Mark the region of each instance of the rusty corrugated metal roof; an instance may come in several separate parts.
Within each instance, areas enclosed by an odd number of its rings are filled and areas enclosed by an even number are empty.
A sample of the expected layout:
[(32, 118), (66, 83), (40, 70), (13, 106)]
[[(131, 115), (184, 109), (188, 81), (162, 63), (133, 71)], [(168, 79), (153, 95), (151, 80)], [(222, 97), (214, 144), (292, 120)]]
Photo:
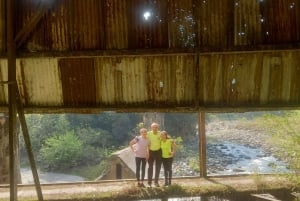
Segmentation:
[[(237, 1), (227, 0), (184, 1), (180, 0), (70, 0), (56, 1), (41, 13), (41, 8), (45, 8), (44, 1), (28, 0), (16, 0), (16, 35), (22, 31), (21, 40), (15, 42), (21, 45), (17, 50), (17, 81), (25, 109), (54, 111), (81, 108), (86, 109), (122, 110), (143, 109), (196, 110), (200, 108), (226, 108), (296, 107), (300, 105), (300, 83), (297, 78), (300, 74), (299, 65), (300, 17), (300, 0), (241, 0)], [(0, 103), (3, 108), (8, 104), (7, 78), (5, 14), (6, 10), (4, 0), (0, 0), (0, 62), (1, 78)]]
[[(25, 107), (48, 108), (87, 108), (120, 109), (129, 110), (133, 108), (187, 108), (194, 109), (198, 107), (210, 108), (229, 107), (250, 107), (297, 106), (300, 99), (300, 83), (298, 78), (300, 74), (299, 50), (285, 51), (269, 52), (208, 54), (192, 55), (134, 56), (116, 56), (73, 58), (26, 58), (17, 61), (17, 79)], [(2, 106), (7, 104), (7, 90), (3, 86), (0, 94)], [(6, 62), (0, 62), (1, 80), (6, 80)]]

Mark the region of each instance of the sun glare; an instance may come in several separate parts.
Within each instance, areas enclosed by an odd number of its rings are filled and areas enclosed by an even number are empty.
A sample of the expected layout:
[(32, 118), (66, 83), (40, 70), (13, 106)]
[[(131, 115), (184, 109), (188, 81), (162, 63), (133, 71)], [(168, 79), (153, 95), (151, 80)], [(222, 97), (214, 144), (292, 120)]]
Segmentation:
[(143, 16), (145, 20), (149, 20), (151, 16), (151, 12), (147, 11), (145, 11), (143, 15)]

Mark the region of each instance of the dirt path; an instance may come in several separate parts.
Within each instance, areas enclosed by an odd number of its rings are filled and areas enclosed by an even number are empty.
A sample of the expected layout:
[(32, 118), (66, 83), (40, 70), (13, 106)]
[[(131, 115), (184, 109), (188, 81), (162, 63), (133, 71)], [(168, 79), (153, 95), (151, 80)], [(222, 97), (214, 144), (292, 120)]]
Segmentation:
[[(183, 187), (196, 188), (198, 193), (211, 191), (214, 192), (218, 189), (222, 189), (223, 191), (230, 190), (235, 192), (252, 191), (256, 191), (263, 188), (283, 188), (288, 186), (288, 181), (282, 177), (267, 175), (262, 176), (241, 176), (219, 177), (212, 177), (207, 179), (201, 178), (175, 178), (173, 183)], [(42, 184), (42, 190), (43, 196), (45, 200), (53, 199), (58, 200), (79, 198), (90, 197), (88, 198), (100, 196), (98, 194), (108, 193), (112, 196), (125, 192), (130, 191), (129, 189), (136, 189), (134, 180), (123, 180), (121, 181), (114, 181), (92, 182), (76, 183), (54, 184)], [(36, 193), (34, 185), (22, 185), (18, 187), (18, 200), (27, 199), (37, 199)], [(0, 200), (9, 200), (9, 186), (2, 186), (0, 188)], [(159, 188), (152, 188), (152, 190), (146, 189), (150, 193), (155, 193), (154, 189), (161, 189), (165, 187), (161, 187)]]

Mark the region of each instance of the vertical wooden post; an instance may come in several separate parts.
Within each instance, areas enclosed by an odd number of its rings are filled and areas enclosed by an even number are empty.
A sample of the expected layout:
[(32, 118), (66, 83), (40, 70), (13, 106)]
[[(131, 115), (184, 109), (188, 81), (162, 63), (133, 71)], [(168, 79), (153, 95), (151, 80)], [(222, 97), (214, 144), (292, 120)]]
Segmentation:
[(199, 118), (198, 116), (199, 121), (198, 125), (199, 141), (199, 149), (200, 155), (199, 153), (200, 161), (200, 177), (207, 177), (207, 171), (206, 154), (206, 141), (205, 124), (205, 113), (203, 112), (199, 112)]
[(17, 201), (17, 177), (16, 170), (17, 172), (16, 165), (16, 152), (17, 148), (16, 137), (16, 119), (17, 121), (16, 112), (16, 45), (14, 40), (15, 36), (15, 0), (7, 0), (6, 2), (7, 10), (6, 8), (7, 15), (6, 19), (7, 21), (6, 25), (7, 47), (8, 71), (8, 83), (9, 81), (8, 90), (9, 114), (9, 165), (10, 173), (9, 171), (10, 185), (10, 201)]
[(37, 169), (35, 164), (34, 155), (33, 153), (28, 130), (25, 118), (24, 110), (21, 99), (18, 87), (16, 90), (17, 90), (16, 96), (17, 110), (19, 115), (19, 119), (20, 121), (25, 144), (29, 160), (31, 166), (32, 174), (33, 176), (36, 189), (38, 198), (39, 201), (43, 201), (43, 196), (40, 183), (38, 174)]

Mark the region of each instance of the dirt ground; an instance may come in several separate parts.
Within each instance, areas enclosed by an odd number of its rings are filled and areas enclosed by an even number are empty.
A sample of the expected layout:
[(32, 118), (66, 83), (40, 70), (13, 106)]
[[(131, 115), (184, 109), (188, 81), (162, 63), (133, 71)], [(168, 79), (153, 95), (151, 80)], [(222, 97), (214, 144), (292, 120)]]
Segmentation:
[[(273, 175), (246, 175), (242, 176), (231, 176), (221, 177), (199, 178), (173, 178), (173, 185), (177, 185), (183, 187), (198, 189), (197, 191), (201, 196), (201, 192), (206, 193), (210, 192), (223, 191), (245, 192), (248, 191), (261, 191), (265, 189), (284, 189), (290, 188), (290, 184), (286, 178)], [(137, 189), (135, 180), (120, 180), (116, 181), (88, 182), (44, 184), (41, 185), (44, 200), (74, 200), (75, 198), (92, 197), (96, 197), (100, 194), (106, 193), (112, 196), (126, 192), (131, 192), (130, 189)], [(38, 200), (36, 190), (34, 185), (20, 185), (18, 188), (18, 195), (17, 193), (18, 200)], [(0, 185), (0, 200), (9, 200), (10, 196), (10, 190), (8, 185)], [(168, 187), (152, 188), (153, 189), (163, 189)], [(163, 180), (159, 181), (162, 185)]]

